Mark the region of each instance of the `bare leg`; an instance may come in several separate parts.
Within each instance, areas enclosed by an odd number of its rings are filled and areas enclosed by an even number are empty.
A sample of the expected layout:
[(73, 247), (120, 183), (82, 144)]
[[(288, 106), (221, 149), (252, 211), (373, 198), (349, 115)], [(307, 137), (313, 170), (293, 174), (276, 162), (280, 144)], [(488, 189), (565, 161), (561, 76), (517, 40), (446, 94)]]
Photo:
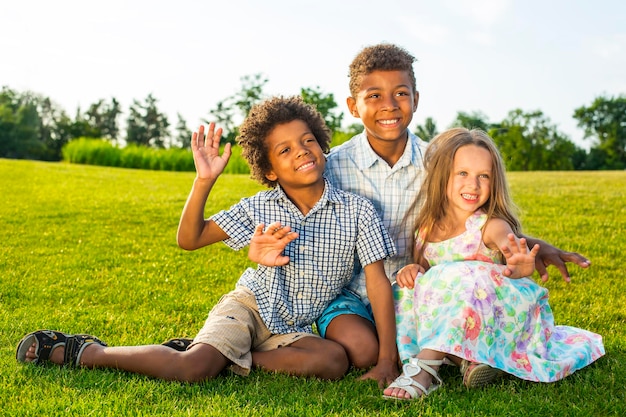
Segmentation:
[(326, 331), (325, 338), (337, 342), (346, 350), (350, 363), (355, 367), (361, 369), (367, 369), (376, 365), (378, 361), (379, 345), (376, 331), (371, 322), (357, 315), (351, 314), (344, 314), (336, 317), (329, 323)]
[(331, 380), (338, 379), (344, 376), (349, 366), (348, 358), (342, 346), (337, 343), (317, 337), (304, 337), (287, 346), (264, 352), (252, 351), (253, 365), (267, 371), (276, 371), (298, 376), (311, 376)]
[[(106, 347), (96, 344), (87, 345), (80, 359), (81, 366), (92, 368), (111, 368), (118, 369), (162, 379), (189, 382), (197, 382), (216, 377), (228, 364), (229, 360), (216, 349), (209, 345), (203, 344), (194, 345), (189, 351), (180, 352), (165, 346), (156, 345), (114, 347)], [(59, 364), (63, 363), (64, 348), (60, 347), (51, 352), (50, 361)], [(35, 344), (27, 352), (26, 358), (35, 359)]]

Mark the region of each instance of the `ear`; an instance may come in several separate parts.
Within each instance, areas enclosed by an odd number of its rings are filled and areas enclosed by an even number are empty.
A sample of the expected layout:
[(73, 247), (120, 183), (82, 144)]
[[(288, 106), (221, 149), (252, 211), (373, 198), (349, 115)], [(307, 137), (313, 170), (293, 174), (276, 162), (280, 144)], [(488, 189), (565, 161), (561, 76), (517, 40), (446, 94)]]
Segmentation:
[(418, 107), (419, 97), (419, 91), (416, 90), (414, 95), (413, 112), (415, 112), (416, 111)]
[(360, 118), (356, 104), (356, 100), (352, 97), (351, 96), (346, 99), (347, 106), (349, 110), (351, 115), (355, 117)]
[(275, 173), (271, 170), (269, 172), (265, 174), (266, 179), (268, 179), (270, 181), (277, 181), (278, 178)]

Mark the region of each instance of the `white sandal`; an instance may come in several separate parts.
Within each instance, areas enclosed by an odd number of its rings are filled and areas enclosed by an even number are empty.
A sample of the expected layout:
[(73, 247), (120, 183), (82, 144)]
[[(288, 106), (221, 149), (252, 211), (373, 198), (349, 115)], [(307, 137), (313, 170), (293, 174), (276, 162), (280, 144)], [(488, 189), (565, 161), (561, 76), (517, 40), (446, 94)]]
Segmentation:
[[(410, 358), (408, 363), (404, 364), (402, 370), (402, 374), (391, 383), (387, 388), (399, 388), (409, 393), (410, 398), (405, 398), (387, 395), (383, 395), (384, 399), (405, 400), (412, 400), (418, 397), (418, 388), (422, 393), (419, 397), (426, 397), (440, 387), (443, 383), (437, 372), (430, 366), (440, 366), (446, 362), (443, 360), (425, 360), (417, 358)], [(428, 389), (416, 381), (411, 377), (418, 375), (422, 371), (429, 373), (434, 378)]]

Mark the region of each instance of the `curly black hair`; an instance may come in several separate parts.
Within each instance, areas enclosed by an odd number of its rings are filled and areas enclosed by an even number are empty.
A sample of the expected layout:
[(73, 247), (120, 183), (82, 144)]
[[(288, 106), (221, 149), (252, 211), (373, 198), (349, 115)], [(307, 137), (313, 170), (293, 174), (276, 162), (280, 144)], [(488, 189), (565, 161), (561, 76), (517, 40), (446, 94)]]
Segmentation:
[(273, 189), (278, 182), (267, 179), (265, 175), (272, 169), (269, 159), (268, 150), (265, 143), (267, 137), (277, 125), (288, 123), (295, 120), (301, 120), (308, 125), (324, 153), (328, 153), (330, 148), (331, 134), (322, 116), (313, 105), (305, 103), (300, 96), (283, 97), (281, 96), (268, 99), (252, 107), (246, 119), (240, 127), (237, 142), (242, 148), (242, 155), (247, 161), (250, 167), (252, 178)]
[(354, 58), (349, 68), (349, 87), (352, 97), (357, 97), (363, 77), (375, 71), (407, 71), (411, 80), (413, 89), (416, 90), (416, 80), (413, 68), (413, 64), (416, 60), (414, 56), (404, 49), (396, 45), (383, 43), (366, 47), (360, 51), (358, 55)]

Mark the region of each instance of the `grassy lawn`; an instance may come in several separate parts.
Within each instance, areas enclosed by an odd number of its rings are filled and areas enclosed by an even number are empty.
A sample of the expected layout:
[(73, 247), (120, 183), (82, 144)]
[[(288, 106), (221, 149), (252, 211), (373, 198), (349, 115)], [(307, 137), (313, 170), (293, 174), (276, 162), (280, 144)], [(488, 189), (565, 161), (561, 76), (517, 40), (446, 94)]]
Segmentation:
[[(593, 266), (586, 270), (571, 266), (572, 283), (566, 285), (554, 267), (547, 285), (557, 324), (581, 327), (602, 334), (607, 354), (596, 363), (555, 384), (538, 384), (507, 378), (483, 390), (466, 391), (456, 368), (442, 371), (445, 386), (423, 401), (397, 403), (383, 400), (375, 383), (358, 381), (359, 372), (352, 372), (341, 381), (329, 382), (254, 371), (247, 379), (230, 374), (198, 385), (165, 382), (114, 370), (79, 370), (18, 364), (15, 359), (15, 348), (23, 334), (42, 328), (95, 334), (110, 345), (159, 343), (175, 336), (194, 336), (220, 295), (232, 289), (242, 270), (249, 265), (245, 251), (235, 252), (220, 244), (190, 253), (177, 248), (175, 237), (178, 219), (195, 174), (135, 170), (0, 159), (0, 241), (0, 415), (71, 415), (270, 416), (488, 416), (626, 416), (626, 275), (623, 264), (626, 247), (626, 172), (537, 172), (508, 174), (516, 201), (522, 209), (525, 232), (568, 250), (581, 252), (592, 260)], [(220, 210), (262, 188), (244, 175), (224, 175), (218, 182), (207, 208), (207, 214)]]

